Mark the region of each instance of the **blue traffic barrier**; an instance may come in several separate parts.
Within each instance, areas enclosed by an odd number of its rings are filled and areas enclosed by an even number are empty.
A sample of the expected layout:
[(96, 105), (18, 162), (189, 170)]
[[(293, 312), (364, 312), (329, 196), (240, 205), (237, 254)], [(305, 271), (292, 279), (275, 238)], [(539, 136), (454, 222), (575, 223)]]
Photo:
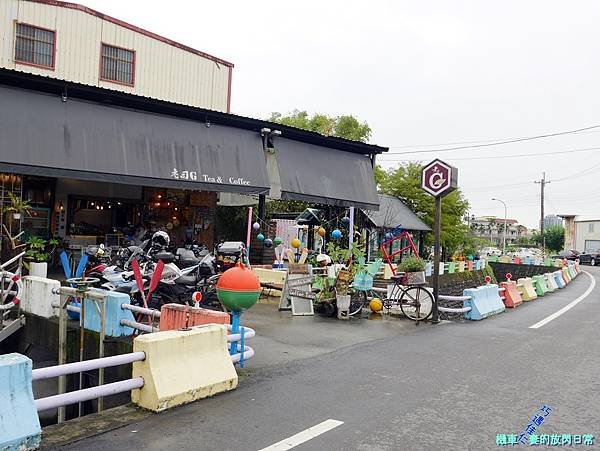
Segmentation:
[(552, 273), (552, 277), (553, 276), (557, 286), (559, 287), (557, 288), (564, 288), (565, 286), (566, 285), (562, 276), (562, 271), (556, 271)]
[[(122, 309), (121, 304), (130, 304), (130, 296), (124, 293), (108, 291), (94, 288), (89, 291), (106, 296), (105, 307), (105, 335), (112, 337), (126, 336), (131, 335), (134, 331), (132, 328), (122, 325), (120, 320), (136, 321), (131, 310)], [(84, 324), (85, 328), (99, 333), (101, 329), (101, 317), (100, 310), (102, 307), (102, 301), (96, 302), (89, 298), (85, 299)]]
[(32, 389), (32, 361), (25, 356), (15, 353), (0, 355), (0, 396), (0, 449), (4, 451), (12, 451), (34, 449), (40, 447), (41, 437), (41, 428), (37, 411), (34, 401)]
[(469, 307), (472, 309), (465, 313), (464, 318), (472, 320), (480, 320), (485, 318), (505, 311), (505, 306), (499, 294), (498, 285), (494, 284), (491, 284), (475, 288), (463, 290), (463, 295), (471, 298), (464, 301), (464, 308)]

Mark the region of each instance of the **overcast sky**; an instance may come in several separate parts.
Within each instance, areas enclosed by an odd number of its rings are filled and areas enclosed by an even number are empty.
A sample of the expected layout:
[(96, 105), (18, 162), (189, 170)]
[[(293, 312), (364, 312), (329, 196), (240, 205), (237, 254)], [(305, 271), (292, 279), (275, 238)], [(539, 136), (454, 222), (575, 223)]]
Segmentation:
[[(578, 129), (600, 124), (600, 26), (600, 2), (596, 1), (458, 0), (432, 1), (302, 1), (80, 0), (85, 5), (234, 63), (231, 112), (264, 119), (272, 111), (288, 112), (295, 108), (335, 115), (352, 114), (369, 123), (373, 130), (372, 143), (390, 147), (390, 153), (378, 161), (385, 167), (392, 167), (403, 159), (428, 161), (438, 156), (459, 168), (459, 183), (475, 215), (504, 215), (503, 205), (490, 199), (497, 196), (508, 204), (508, 215), (529, 227), (537, 227), (539, 219), (539, 186), (533, 183), (544, 171), (551, 182), (547, 187), (546, 213), (599, 216), (600, 128), (580, 133), (499, 146), (426, 153), (398, 155), (398, 152), (454, 147), (456, 143), (488, 142)], [(514, 155), (551, 153), (555, 154), (515, 158)], [(569, 151), (595, 147), (599, 150)]]

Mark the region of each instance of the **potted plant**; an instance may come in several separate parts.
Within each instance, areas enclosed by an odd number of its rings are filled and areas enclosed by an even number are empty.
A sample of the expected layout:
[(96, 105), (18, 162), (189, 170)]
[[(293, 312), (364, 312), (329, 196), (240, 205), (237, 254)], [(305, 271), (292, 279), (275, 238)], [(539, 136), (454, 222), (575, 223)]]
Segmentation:
[(4, 210), (7, 212), (12, 212), (14, 220), (20, 220), (23, 214), (26, 214), (30, 212), (32, 208), (28, 201), (24, 200), (20, 197), (11, 192), (8, 192), (9, 200), (10, 198), (11, 205)]
[(407, 285), (421, 283), (425, 283), (425, 263), (418, 257), (414, 256), (410, 256), (403, 259), (399, 265), (398, 270), (405, 273), (403, 285)]
[(26, 243), (28, 247), (24, 257), (27, 261), (25, 265), (29, 270), (29, 275), (47, 278), (47, 262), (58, 244), (58, 240), (54, 239), (47, 240), (34, 236), (33, 236), (28, 239)]

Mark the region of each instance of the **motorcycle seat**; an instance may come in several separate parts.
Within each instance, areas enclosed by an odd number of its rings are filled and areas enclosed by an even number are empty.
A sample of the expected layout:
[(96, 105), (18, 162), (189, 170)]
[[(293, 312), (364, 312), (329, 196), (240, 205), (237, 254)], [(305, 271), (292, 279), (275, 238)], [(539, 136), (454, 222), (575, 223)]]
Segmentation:
[(179, 284), (189, 286), (195, 286), (197, 282), (197, 279), (195, 275), (183, 275), (185, 276), (181, 276), (173, 281), (177, 284)]
[(186, 268), (197, 265), (200, 261), (201, 260), (197, 258), (192, 255), (181, 255), (180, 258), (179, 262), (181, 267)]
[(125, 293), (129, 294), (131, 291), (131, 287), (128, 285), (121, 285), (123, 286), (118, 286), (115, 291), (121, 293)]

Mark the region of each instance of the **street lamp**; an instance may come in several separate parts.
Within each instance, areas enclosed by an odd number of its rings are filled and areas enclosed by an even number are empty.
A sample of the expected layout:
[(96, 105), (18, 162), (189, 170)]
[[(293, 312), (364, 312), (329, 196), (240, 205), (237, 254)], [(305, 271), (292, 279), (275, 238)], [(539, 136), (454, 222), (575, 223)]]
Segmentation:
[(503, 247), (502, 252), (504, 256), (506, 253), (506, 244), (507, 224), (507, 207), (505, 202), (501, 200), (496, 198), (492, 198), (491, 200), (500, 202), (503, 204), (504, 208), (505, 215), (504, 216), (504, 226), (503, 243)]

